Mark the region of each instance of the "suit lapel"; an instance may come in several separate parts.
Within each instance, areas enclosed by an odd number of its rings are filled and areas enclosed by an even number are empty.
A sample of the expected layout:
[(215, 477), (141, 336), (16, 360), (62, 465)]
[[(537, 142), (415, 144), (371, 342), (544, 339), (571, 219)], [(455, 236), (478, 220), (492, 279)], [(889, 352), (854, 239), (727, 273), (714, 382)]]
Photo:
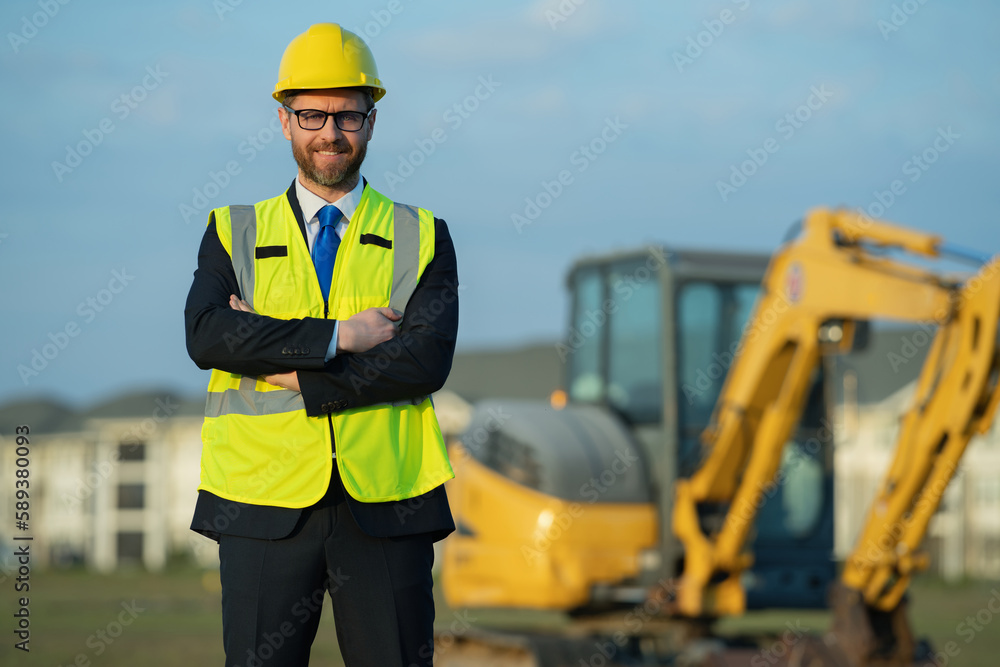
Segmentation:
[(303, 239), (308, 249), (308, 237), (306, 232), (305, 223), (299, 202), (296, 195), (295, 178), (286, 192), (286, 196), (298, 224)]

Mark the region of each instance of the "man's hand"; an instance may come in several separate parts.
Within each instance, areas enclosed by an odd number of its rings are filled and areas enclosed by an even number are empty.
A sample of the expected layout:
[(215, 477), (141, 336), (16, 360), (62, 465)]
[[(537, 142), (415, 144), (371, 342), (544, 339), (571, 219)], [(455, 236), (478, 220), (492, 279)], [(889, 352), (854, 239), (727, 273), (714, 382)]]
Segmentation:
[[(296, 370), (292, 372), (268, 375), (263, 377), (267, 383), (295, 391), (300, 391)], [(254, 309), (244, 300), (238, 297), (234, 294), (231, 294), (229, 304), (232, 309), (250, 313), (255, 313)]]
[(229, 304), (232, 309), (251, 313), (255, 313), (254, 309), (245, 300), (238, 298), (235, 294), (231, 294)]
[(286, 373), (276, 374), (264, 376), (264, 379), (267, 383), (298, 392), (300, 389), (299, 382), (297, 376), (297, 371), (294, 371)]
[(340, 320), (337, 344), (337, 353), (346, 352), (359, 353), (364, 352), (379, 344), (389, 340), (398, 334), (394, 322), (401, 320), (402, 315), (387, 307), (368, 309), (355, 314), (346, 320)]

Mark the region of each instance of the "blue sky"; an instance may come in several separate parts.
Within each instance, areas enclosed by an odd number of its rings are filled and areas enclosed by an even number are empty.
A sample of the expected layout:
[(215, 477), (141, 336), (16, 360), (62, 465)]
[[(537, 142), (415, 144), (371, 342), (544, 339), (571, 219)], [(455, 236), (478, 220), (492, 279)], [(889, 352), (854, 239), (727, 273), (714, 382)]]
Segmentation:
[[(460, 347), (470, 349), (557, 339), (566, 323), (565, 273), (575, 258), (657, 242), (679, 247), (771, 251), (792, 223), (815, 205), (867, 207), (897, 179), (905, 185), (884, 217), (987, 252), (1000, 251), (997, 226), (1000, 162), (1000, 6), (989, 2), (767, 2), (752, 0), (670, 3), (583, 0), (483, 3), (400, 0), (282, 3), (241, 0), (140, 3), (89, 0), (9, 0), (0, 9), (0, 67), (7, 92), (3, 108), (0, 251), (3, 344), (0, 353), (0, 401), (47, 394), (82, 406), (123, 391), (160, 386), (197, 394), (208, 379), (185, 355), (182, 311), (209, 207), (273, 197), (289, 185), (296, 171), (286, 141), (271, 130), (276, 106), (271, 97), (282, 49), (311, 23), (333, 20), (364, 35), (373, 48), (386, 89), (364, 173), (375, 187), (398, 200), (427, 207), (448, 221), (456, 243), (462, 285)], [(36, 376), (18, 373), (47, 343), (60, 348)], [(733, 169), (763, 152), (767, 158), (745, 182), (730, 180)]]

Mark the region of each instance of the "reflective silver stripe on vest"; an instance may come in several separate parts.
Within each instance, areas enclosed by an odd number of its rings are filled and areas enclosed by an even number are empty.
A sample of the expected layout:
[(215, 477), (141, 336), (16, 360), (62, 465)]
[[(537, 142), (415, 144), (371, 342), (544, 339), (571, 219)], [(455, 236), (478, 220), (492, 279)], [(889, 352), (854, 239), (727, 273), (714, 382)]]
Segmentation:
[[(393, 279), (390, 297), (389, 307), (401, 313), (405, 311), (406, 306), (418, 283), (420, 241), (419, 210), (416, 206), (394, 203), (393, 233)], [(409, 399), (403, 399), (377, 405), (403, 406), (420, 405), (428, 396), (420, 396)], [(398, 328), (402, 320), (396, 322)]]
[(256, 242), (256, 216), (254, 206), (240, 205), (231, 205), (230, 209), (232, 243), (231, 252), (233, 266), (243, 299), (253, 306), (254, 281), (254, 262)]
[[(233, 414), (253, 416), (277, 414), (305, 409), (304, 401), (300, 393), (289, 390), (266, 392), (255, 392), (251, 386), (248, 390), (243, 383), (248, 380), (254, 383), (255, 379), (245, 376), (241, 380), (240, 389), (229, 389), (223, 392), (209, 392), (205, 410), (205, 417), (219, 417), (226, 414)], [(428, 395), (375, 404), (370, 407), (385, 406), (399, 407), (404, 406), (421, 405)]]
[(418, 211), (418, 207), (395, 203), (394, 208), (393, 235), (393, 278), (389, 306), (401, 314), (403, 312), (417, 284), (419, 268), (420, 233)]
[(253, 416), (277, 414), (296, 411), (305, 409), (304, 401), (300, 393), (292, 390), (283, 390), (264, 392), (243, 389), (243, 382), (248, 378), (244, 376), (241, 380), (241, 386), (239, 390), (231, 389), (221, 392), (208, 392), (205, 411), (205, 417), (218, 417), (230, 414)]

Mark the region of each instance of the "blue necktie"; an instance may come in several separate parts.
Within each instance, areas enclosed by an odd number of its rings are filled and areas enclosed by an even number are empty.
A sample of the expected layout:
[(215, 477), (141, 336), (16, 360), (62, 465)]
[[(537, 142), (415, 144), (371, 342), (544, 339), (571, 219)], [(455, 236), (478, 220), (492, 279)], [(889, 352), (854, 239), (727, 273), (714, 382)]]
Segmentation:
[(317, 214), (321, 227), (314, 242), (313, 248), (311, 253), (324, 300), (328, 300), (336, 254), (341, 240), (336, 231), (336, 225), (342, 215), (341, 211), (333, 204), (322, 207)]

